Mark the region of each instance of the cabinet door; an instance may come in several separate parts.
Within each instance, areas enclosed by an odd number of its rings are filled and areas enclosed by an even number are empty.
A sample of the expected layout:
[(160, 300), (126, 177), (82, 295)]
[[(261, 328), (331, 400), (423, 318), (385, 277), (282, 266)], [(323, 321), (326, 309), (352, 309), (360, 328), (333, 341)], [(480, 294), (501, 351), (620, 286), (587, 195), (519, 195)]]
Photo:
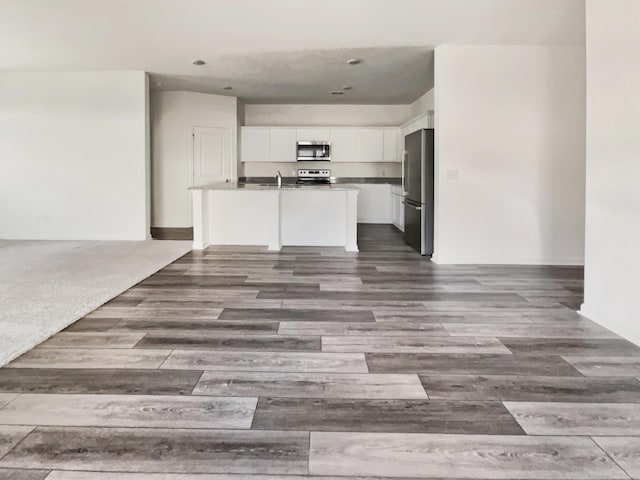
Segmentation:
[(398, 147), (399, 129), (388, 128), (384, 129), (383, 136), (384, 137), (383, 146), (384, 149), (383, 158), (385, 162), (400, 162), (400, 158), (398, 156)]
[(399, 215), (400, 203), (400, 199), (398, 195), (392, 194), (393, 212), (393, 223), (398, 229), (399, 227), (399, 221), (400, 223)]
[(314, 128), (313, 131), (313, 139), (314, 141), (318, 141), (331, 142), (332, 138), (331, 137), (331, 132), (329, 128)]
[(270, 133), (270, 156), (271, 162), (296, 162), (296, 129), (292, 128), (273, 128)]
[(296, 131), (297, 141), (314, 141), (314, 129), (310, 128), (297, 128)]
[(393, 222), (391, 192), (390, 185), (386, 184), (359, 184), (360, 191), (358, 195), (358, 223), (382, 223), (389, 224)]
[(404, 209), (403, 198), (400, 194), (396, 193), (392, 193), (393, 215), (393, 223), (399, 230), (404, 231)]
[(379, 128), (369, 128), (365, 129), (357, 129), (357, 134), (356, 138), (357, 144), (357, 162), (380, 162), (384, 161), (384, 142), (383, 129)]
[(243, 162), (270, 162), (270, 128), (252, 127), (242, 127), (241, 132), (241, 157)]
[(331, 162), (357, 162), (356, 137), (356, 130), (352, 128), (335, 128), (331, 130)]

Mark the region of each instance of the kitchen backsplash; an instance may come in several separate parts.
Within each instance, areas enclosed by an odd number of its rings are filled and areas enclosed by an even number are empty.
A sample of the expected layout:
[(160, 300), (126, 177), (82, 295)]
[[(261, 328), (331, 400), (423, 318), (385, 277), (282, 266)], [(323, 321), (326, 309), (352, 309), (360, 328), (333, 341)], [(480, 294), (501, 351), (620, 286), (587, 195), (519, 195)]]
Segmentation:
[(250, 177), (269, 177), (275, 175), (278, 169), (283, 176), (297, 176), (297, 170), (302, 168), (309, 169), (319, 168), (331, 170), (331, 175), (335, 177), (400, 177), (402, 168), (400, 163), (349, 163), (315, 162), (306, 162), (260, 163), (246, 162), (240, 164), (243, 171), (238, 172), (239, 176)]

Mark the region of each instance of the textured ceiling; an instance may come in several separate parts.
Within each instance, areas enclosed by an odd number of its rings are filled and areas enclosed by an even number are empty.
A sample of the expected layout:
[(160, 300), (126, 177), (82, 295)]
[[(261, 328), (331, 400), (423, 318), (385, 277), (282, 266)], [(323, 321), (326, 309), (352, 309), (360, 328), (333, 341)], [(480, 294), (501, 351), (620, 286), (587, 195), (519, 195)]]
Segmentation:
[[(151, 90), (186, 90), (238, 96), (246, 103), (300, 103), (405, 104), (411, 102), (433, 86), (433, 51), (428, 48), (397, 47), (393, 48), (285, 52), (221, 57), (198, 69), (199, 76), (177, 76), (152, 74)], [(331, 95), (330, 91), (339, 90), (346, 86), (353, 87), (341, 96)], [(361, 64), (353, 67), (346, 62), (351, 58), (359, 58), (363, 60)], [(223, 90), (225, 86), (232, 86), (232, 91)]]

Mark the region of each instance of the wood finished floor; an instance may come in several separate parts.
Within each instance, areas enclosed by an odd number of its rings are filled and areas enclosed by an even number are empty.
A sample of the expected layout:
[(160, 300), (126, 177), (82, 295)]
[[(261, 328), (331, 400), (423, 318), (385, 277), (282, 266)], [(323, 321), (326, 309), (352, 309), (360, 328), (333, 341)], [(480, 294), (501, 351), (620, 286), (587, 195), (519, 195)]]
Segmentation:
[(572, 267), (438, 266), (420, 257), (404, 244), (401, 234), (389, 226), (360, 225), (359, 234), (360, 254), (348, 254), (332, 248), (285, 248), (279, 254), (248, 247), (220, 247), (189, 253), (0, 370), (0, 480), (186, 480), (419, 479), (640, 479), (640, 349), (574, 312), (582, 301), (583, 269)]

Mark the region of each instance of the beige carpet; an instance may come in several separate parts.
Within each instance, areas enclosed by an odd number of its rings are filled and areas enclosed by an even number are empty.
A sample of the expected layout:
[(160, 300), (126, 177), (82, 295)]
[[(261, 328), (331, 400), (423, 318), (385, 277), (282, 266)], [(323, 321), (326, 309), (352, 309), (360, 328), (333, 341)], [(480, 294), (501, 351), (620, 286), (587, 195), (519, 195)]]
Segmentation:
[(192, 241), (103, 242), (95, 241), (8, 241), (0, 240), (0, 366), (15, 358), (122, 292), (191, 250)]

